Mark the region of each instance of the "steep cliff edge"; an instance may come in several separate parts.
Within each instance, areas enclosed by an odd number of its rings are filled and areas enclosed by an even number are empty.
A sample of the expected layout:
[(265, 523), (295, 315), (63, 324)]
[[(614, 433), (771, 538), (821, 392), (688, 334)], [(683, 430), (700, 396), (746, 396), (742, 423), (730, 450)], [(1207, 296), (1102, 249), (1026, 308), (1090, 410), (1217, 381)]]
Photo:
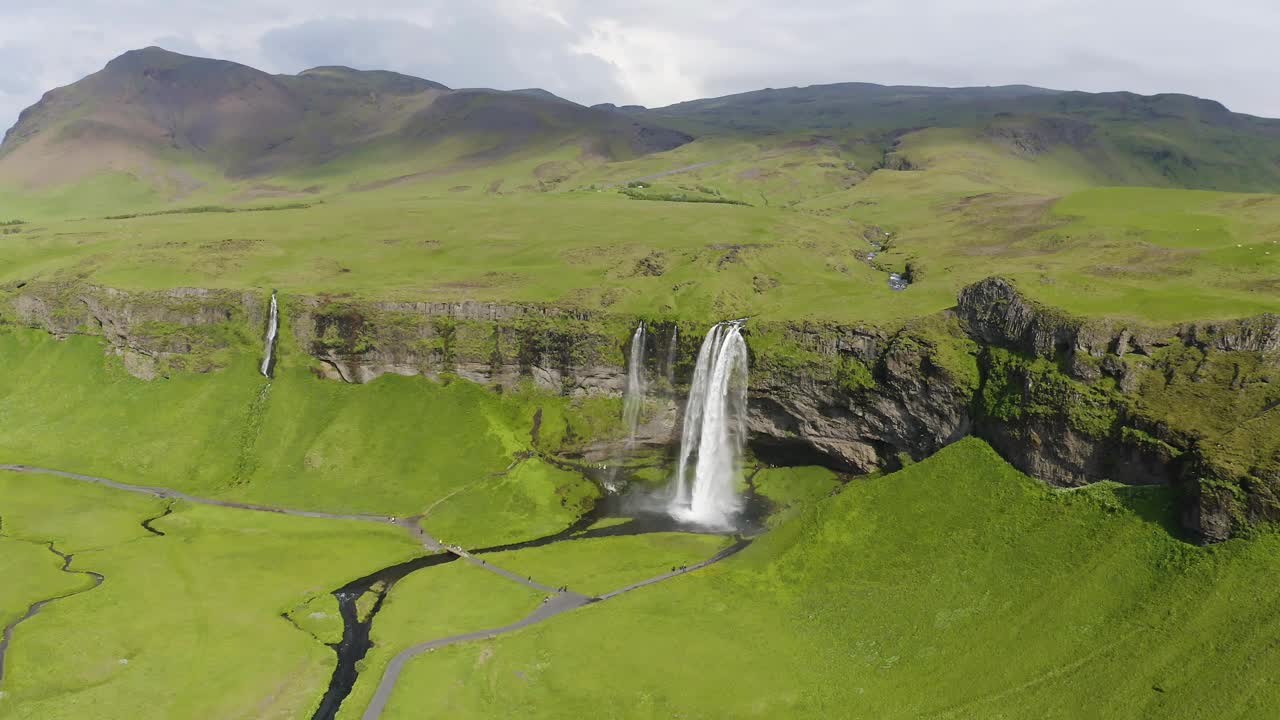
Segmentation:
[(9, 303), (0, 303), (0, 323), (9, 322), (43, 330), (60, 337), (76, 334), (102, 336), (107, 342), (108, 352), (121, 358), (127, 371), (140, 379), (151, 380), (172, 371), (207, 372), (224, 366), (234, 350), (246, 344), (266, 321), (265, 300), (256, 293), (196, 288), (179, 288), (154, 292), (135, 292), (75, 283), (32, 283), (0, 289), (0, 300), (7, 298)]
[(979, 357), (983, 384), (974, 402), (975, 429), (1018, 468), (1052, 483), (1071, 485), (1108, 479), (1129, 483), (1162, 483), (1177, 487), (1183, 496), (1183, 526), (1200, 539), (1216, 542), (1244, 530), (1255, 521), (1280, 519), (1280, 330), (1280, 316), (1268, 315), (1231, 321), (1152, 328), (1118, 322), (1073, 318), (1029, 301), (1007, 282), (995, 277), (964, 289), (955, 312), (968, 331), (985, 345)]
[[(952, 311), (890, 328), (812, 323), (749, 323), (746, 333), (752, 364), (748, 425), (755, 455), (776, 464), (821, 463), (857, 474), (896, 468), (970, 434), (984, 438), (1015, 466), (1054, 485), (1073, 486), (1105, 480), (1134, 484), (1166, 484), (1179, 490), (1187, 532), (1205, 542), (1237, 535), (1259, 521), (1280, 520), (1280, 316), (1154, 328), (1113, 321), (1074, 318), (1029, 300), (1008, 282), (994, 277), (964, 289)], [(326, 296), (283, 296), (285, 361), (311, 365), (318, 375), (353, 383), (367, 382), (385, 373), (455, 376), (501, 388), (528, 381), (563, 395), (618, 395), (624, 390), (627, 344), (638, 318), (534, 304), (389, 302)], [(130, 371), (146, 380), (170, 371), (209, 371), (224, 365), (229, 353), (258, 348), (267, 294), (186, 289), (144, 294), (70, 285), (9, 287), (0, 319), (61, 334), (101, 334)], [(706, 325), (650, 318), (645, 362), (654, 392), (639, 442), (659, 448), (675, 441), (682, 399)], [(580, 438), (574, 453), (590, 460), (614, 460), (621, 442), (607, 438)]]

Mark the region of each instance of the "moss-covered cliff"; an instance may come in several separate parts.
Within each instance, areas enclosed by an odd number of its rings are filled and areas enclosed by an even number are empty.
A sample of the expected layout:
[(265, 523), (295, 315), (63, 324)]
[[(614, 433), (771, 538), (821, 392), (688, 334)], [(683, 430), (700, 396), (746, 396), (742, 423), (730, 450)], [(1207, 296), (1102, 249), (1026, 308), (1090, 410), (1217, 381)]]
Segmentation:
[[(1132, 484), (1167, 484), (1180, 490), (1185, 528), (1195, 538), (1214, 542), (1246, 531), (1253, 523), (1280, 519), (1280, 316), (1159, 328), (1073, 317), (1029, 301), (1009, 282), (994, 277), (963, 289), (954, 310), (888, 328), (811, 322), (755, 322), (746, 331), (752, 362), (749, 423), (752, 447), (759, 457), (779, 464), (820, 462), (849, 472), (869, 473), (923, 458), (967, 434), (982, 436), (1015, 466), (1054, 485), (1072, 486), (1106, 480)], [(640, 319), (648, 325), (645, 362), (653, 395), (641, 441), (657, 447), (674, 442), (681, 398), (706, 327), (664, 318), (641, 318), (541, 305), (369, 301), (350, 296), (282, 297), (285, 334), (280, 358), (336, 380), (362, 384), (382, 374), (457, 376), (503, 389), (527, 381), (564, 395), (617, 395), (623, 391), (629, 338)], [(142, 294), (89, 286), (51, 285), (7, 287), (0, 320), (55, 332), (102, 335), (130, 372), (149, 380), (170, 371), (210, 371), (222, 366), (229, 353), (258, 351), (267, 294), (188, 289)], [(577, 451), (606, 458), (613, 450), (610, 437), (576, 438)]]

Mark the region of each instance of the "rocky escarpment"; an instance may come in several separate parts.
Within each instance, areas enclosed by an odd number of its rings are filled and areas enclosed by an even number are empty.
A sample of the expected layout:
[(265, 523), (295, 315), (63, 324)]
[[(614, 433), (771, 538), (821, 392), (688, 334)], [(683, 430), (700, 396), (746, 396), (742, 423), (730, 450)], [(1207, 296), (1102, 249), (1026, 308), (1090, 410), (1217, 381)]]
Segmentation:
[(921, 459), (969, 433), (973, 424), (968, 409), (977, 378), (972, 356), (966, 353), (965, 341), (952, 325), (939, 332), (942, 322), (928, 328), (910, 327), (891, 333), (873, 328), (823, 325), (765, 326), (751, 332), (754, 351), (749, 424), (757, 454), (796, 459), (826, 457), (827, 463), (843, 470), (863, 473), (898, 466), (904, 458)]
[(119, 356), (130, 373), (147, 381), (172, 370), (204, 372), (226, 365), (231, 349), (246, 342), (248, 336), (266, 322), (264, 299), (255, 293), (195, 288), (179, 288), (155, 292), (128, 292), (111, 288), (68, 283), (23, 284), (7, 289), (8, 303), (0, 303), (0, 319), (49, 332), (57, 336), (82, 335), (102, 336), (107, 342), (109, 353)]
[(294, 297), (286, 309), (298, 348), (320, 360), (326, 377), (361, 384), (386, 373), (435, 377), (447, 372), (483, 384), (513, 386), (526, 377), (543, 388), (566, 394), (598, 393), (621, 394), (626, 382), (617, 340), (623, 320), (592, 316), (585, 312), (540, 305), (467, 302), (372, 302), (344, 298)]
[(1210, 542), (1227, 538), (1259, 520), (1279, 520), (1280, 408), (1280, 316), (1268, 315), (1224, 322), (1192, 323), (1155, 329), (1121, 322), (1076, 319), (1026, 299), (1009, 283), (995, 277), (964, 289), (955, 312), (967, 331), (985, 345), (979, 360), (984, 380), (975, 401), (975, 430), (1020, 469), (1052, 482), (1074, 484), (1109, 479), (1133, 483), (1161, 483), (1175, 486), (1182, 492), (1185, 528)]
[[(1073, 317), (1026, 299), (1010, 282), (993, 278), (963, 289), (953, 310), (894, 328), (816, 323), (750, 322), (745, 331), (752, 363), (748, 429), (756, 456), (775, 463), (821, 463), (853, 473), (889, 469), (923, 458), (967, 434), (981, 436), (1017, 468), (1057, 486), (1074, 486), (1103, 480), (1173, 486), (1180, 494), (1185, 529), (1196, 538), (1214, 542), (1245, 531), (1255, 522), (1280, 518), (1280, 316), (1163, 327)], [(620, 395), (625, 386), (625, 351), (638, 318), (532, 304), (387, 302), (328, 296), (283, 296), (281, 362), (311, 365), (322, 376), (351, 383), (367, 382), (385, 373), (456, 376), (501, 388), (528, 382), (564, 395)], [(259, 348), (266, 294), (182, 289), (157, 293), (124, 293), (103, 288), (50, 285), (9, 289), (2, 314), (11, 321), (61, 334), (102, 334), (132, 373), (148, 379), (171, 369), (203, 371), (221, 366), (229, 352)], [(706, 326), (649, 319), (645, 356), (653, 401), (638, 442), (663, 447), (677, 438), (680, 406)], [(621, 442), (593, 438), (573, 451), (589, 460), (614, 460)]]
[(1092, 365), (1086, 358), (1100, 359), (1110, 355), (1121, 357), (1131, 353), (1149, 357), (1161, 348), (1177, 343), (1212, 350), (1270, 354), (1280, 352), (1280, 315), (1268, 314), (1255, 317), (1221, 322), (1190, 323), (1165, 327), (1148, 327), (1120, 321), (1076, 318), (1026, 299), (1010, 282), (1000, 278), (991, 278), (962, 289), (955, 312), (973, 336), (988, 343), (1049, 359), (1065, 355), (1073, 362), (1072, 373), (1084, 380), (1096, 379), (1098, 374), (1089, 370)]

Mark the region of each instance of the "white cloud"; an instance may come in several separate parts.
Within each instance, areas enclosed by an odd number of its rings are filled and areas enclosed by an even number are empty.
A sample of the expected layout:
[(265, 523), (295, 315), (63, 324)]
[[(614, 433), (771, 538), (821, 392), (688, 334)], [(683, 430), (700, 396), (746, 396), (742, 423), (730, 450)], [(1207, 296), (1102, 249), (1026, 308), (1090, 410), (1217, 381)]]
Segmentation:
[[(658, 29), (643, 28), (627, 29), (615, 20), (604, 19), (592, 22), (590, 35), (580, 41), (575, 47), (578, 52), (602, 58), (616, 68), (620, 82), (626, 93), (626, 97), (617, 99), (618, 104), (631, 103), (659, 106), (694, 98), (701, 94), (701, 85), (693, 74), (681, 63), (681, 59), (699, 53), (698, 49), (689, 50), (687, 40), (674, 33)], [(701, 52), (710, 54), (710, 48), (703, 47)]]

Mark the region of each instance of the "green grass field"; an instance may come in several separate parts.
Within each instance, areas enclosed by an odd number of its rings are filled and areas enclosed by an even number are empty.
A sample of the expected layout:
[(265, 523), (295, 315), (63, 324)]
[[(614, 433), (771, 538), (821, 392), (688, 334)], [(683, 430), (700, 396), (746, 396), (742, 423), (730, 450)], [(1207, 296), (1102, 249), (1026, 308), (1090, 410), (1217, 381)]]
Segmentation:
[(300, 368), (283, 367), (268, 389), (249, 358), (242, 355), (226, 370), (203, 375), (177, 373), (170, 380), (147, 383), (127, 375), (117, 359), (104, 356), (97, 338), (73, 337), (63, 342), (35, 331), (0, 332), (0, 354), (10, 371), (0, 377), (0, 416), (7, 430), (0, 437), (1, 460), (94, 474), (125, 482), (175, 488), (194, 493), (300, 508), (409, 515), (430, 511), (428, 525), (448, 538), (479, 546), (526, 539), (563, 529), (585, 509), (597, 491), (587, 479), (529, 459), (504, 472), (531, 446), (529, 431), (535, 409), (542, 406), (548, 418), (575, 416), (575, 401), (533, 391), (499, 394), (468, 382), (439, 383), (390, 375), (367, 385), (352, 386), (318, 379)]
[(572, 540), (542, 547), (495, 553), (484, 556), (486, 561), (556, 586), (564, 585), (576, 592), (590, 596), (601, 595), (628, 585), (669, 571), (672, 566), (690, 565), (709, 558), (730, 544), (730, 540), (722, 536), (681, 533), (655, 533), (636, 536), (609, 537)]
[(394, 697), (391, 717), (416, 717), (424, 707), (455, 717), (681, 717), (1018, 718), (1253, 718), (1265, 716), (1280, 692), (1271, 678), (1280, 661), (1274, 642), (1280, 587), (1280, 539), (1269, 533), (1211, 548), (1189, 546), (1170, 533), (1171, 503), (1164, 490), (1098, 486), (1076, 491), (1053, 491), (1011, 469), (980, 441), (966, 440), (895, 475), (855, 482), (720, 565), (496, 640), (444, 649), (413, 661)]
[[(374, 626), (373, 638), (375, 645), (361, 665), (360, 675), (352, 694), (344, 704), (338, 718), (360, 718), (390, 659), (406, 647), (429, 640), (512, 623), (534, 611), (544, 595), (465, 563), (457, 562), (410, 576), (394, 587)], [(661, 573), (674, 564), (690, 564), (714, 555), (725, 543), (720, 537), (670, 534), (565, 541), (555, 545), (486, 555), (486, 561), (554, 586), (566, 584), (579, 593), (603, 593)], [(435, 712), (430, 704), (422, 710)]]
[[(139, 523), (162, 513), (162, 501), (55, 477), (0, 472), (0, 505), (3, 509), (5, 544), (54, 542), (60, 551), (75, 554), (72, 569), (96, 571), (107, 578), (100, 587), (48, 606), (18, 628), (8, 655), (1, 714), (8, 718), (78, 718), (90, 711), (97, 717), (302, 717), (319, 701), (332, 669), (333, 652), (280, 616), (309, 597), (329, 591), (371, 569), (416, 556), (422, 551), (407, 534), (373, 524), (308, 519), (179, 504), (171, 515), (152, 522), (164, 537), (149, 534)], [(66, 584), (42, 570), (43, 587), (6, 583), (0, 613), (8, 617), (31, 600), (65, 591)], [(24, 562), (21, 555), (5, 553), (5, 563)], [(83, 586), (85, 577), (63, 575)]]
[[(707, 320), (738, 314), (783, 321), (810, 318), (889, 323), (950, 308), (960, 287), (996, 273), (1016, 279), (1029, 295), (1072, 312), (1161, 323), (1249, 315), (1280, 308), (1274, 289), (1280, 269), (1280, 204), (1275, 197), (1167, 189), (1091, 188), (1050, 157), (1032, 161), (991, 150), (979, 155), (922, 132), (923, 171), (878, 171), (852, 187), (814, 195), (790, 208), (631, 200), (611, 189), (480, 197), (399, 188), (343, 195), (312, 207), (258, 212), (174, 214), (118, 220), (42, 220), (0, 238), (10, 260), (0, 272), (0, 284), (70, 279), (129, 289), (165, 289), (177, 286), (279, 289), (297, 294), (346, 293), (369, 299), (522, 301), (601, 309), (624, 314)], [(720, 184), (694, 176), (669, 181), (714, 189), (728, 197), (747, 196), (743, 178)], [(910, 260), (917, 280), (907, 292), (895, 293), (886, 284), (886, 270), (904, 270)], [(872, 267), (866, 260), (872, 235), (890, 243)], [(650, 157), (635, 172), (649, 169), (663, 159)]]
[(372, 638), (375, 645), (359, 666), (360, 674), (351, 694), (343, 704), (338, 715), (339, 719), (360, 718), (392, 657), (409, 646), (437, 638), (505, 625), (526, 616), (541, 602), (543, 594), (464, 562), (455, 562), (411, 575), (400, 582), (392, 589), (373, 627)]

